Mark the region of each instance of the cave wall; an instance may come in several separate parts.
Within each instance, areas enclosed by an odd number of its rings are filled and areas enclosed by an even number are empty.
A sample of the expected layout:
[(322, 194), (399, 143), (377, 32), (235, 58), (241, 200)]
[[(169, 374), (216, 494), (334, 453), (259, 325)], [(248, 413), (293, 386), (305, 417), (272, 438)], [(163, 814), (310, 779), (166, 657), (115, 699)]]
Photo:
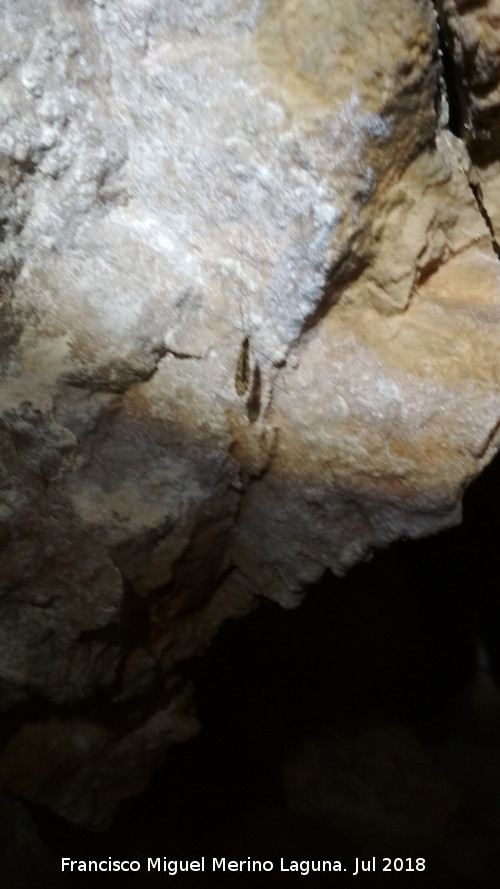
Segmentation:
[(0, 364), (1, 553), (0, 694), (4, 713), (0, 778), (3, 787), (81, 824), (103, 827), (122, 799), (140, 790), (169, 745), (198, 731), (190, 688), (178, 666), (205, 649), (224, 620), (246, 613), (261, 596), (288, 607), (298, 603), (302, 589), (329, 569), (339, 576), (377, 547), (435, 532), (460, 521), (462, 491), (498, 451), (500, 415), (500, 279), (496, 238), (499, 222), (499, 138), (495, 122), (498, 72), (497, 3), (359, 0), (348, 5), (333, 0), (204, 0), (194, 6), (175, 0), (96, 2), (3, 2), (0, 92)]

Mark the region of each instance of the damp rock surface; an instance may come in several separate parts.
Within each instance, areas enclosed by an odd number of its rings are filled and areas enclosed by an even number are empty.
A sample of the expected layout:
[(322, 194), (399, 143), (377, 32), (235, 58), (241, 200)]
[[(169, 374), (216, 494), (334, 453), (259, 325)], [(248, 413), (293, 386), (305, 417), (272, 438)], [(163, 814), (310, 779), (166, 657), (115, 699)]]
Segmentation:
[(463, 78), (461, 49), (478, 31), (477, 74), (496, 91), (495, 4), (430, 3), (425, 0), (357, 0), (348, 6), (334, 0), (205, 0), (195, 5), (155, 0), (86, 3), (2, 0), (0, 71), (0, 564), (0, 699), (5, 715), (0, 773), (2, 786), (82, 824), (101, 828), (124, 796), (138, 792), (170, 744), (191, 737), (198, 728), (182, 663), (205, 649), (223, 620), (246, 613), (260, 596), (290, 608), (328, 568), (339, 576), (377, 547), (434, 532), (460, 521), (461, 493), (497, 451), (500, 416), (500, 272), (495, 240), (498, 212), (497, 152), (479, 157), (464, 128), (450, 125), (460, 112), (454, 78), (470, 99), (470, 118), (481, 119), (473, 72)]

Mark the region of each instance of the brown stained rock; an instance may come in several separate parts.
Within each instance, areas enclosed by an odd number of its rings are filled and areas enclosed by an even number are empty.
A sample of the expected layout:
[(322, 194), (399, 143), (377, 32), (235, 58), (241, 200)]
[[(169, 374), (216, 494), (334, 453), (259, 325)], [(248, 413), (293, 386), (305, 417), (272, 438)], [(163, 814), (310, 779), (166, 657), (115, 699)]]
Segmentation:
[[(225, 618), (245, 613), (259, 595), (293, 606), (303, 586), (330, 568), (341, 574), (374, 547), (434, 532), (459, 520), (462, 490), (497, 451), (500, 401), (498, 357), (500, 280), (490, 232), (469, 184), (472, 174), (465, 142), (445, 129), (438, 110), (442, 82), (435, 11), (428, 0), (295, 1), (207, 0), (197, 3), (124, 0), (117, 15), (112, 3), (7, 3), (3, 19), (0, 94), (0, 253), (2, 376), (0, 381), (1, 551), (0, 690), (8, 714), (0, 774), (4, 786), (86, 825), (104, 824), (124, 796), (135, 791), (171, 743), (194, 732), (188, 688), (176, 672), (183, 661), (204, 650)], [(93, 752), (84, 768), (70, 751), (90, 731)], [(28, 770), (29, 747), (39, 751)]]
[(474, 166), (469, 177), (483, 214), (496, 242), (495, 247), (497, 251), (500, 228), (500, 196), (498, 184), (500, 156), (500, 3), (496, 0), (477, 0), (461, 2), (457, 0), (436, 0), (442, 32), (449, 87), (450, 117), (452, 124), (467, 144)]

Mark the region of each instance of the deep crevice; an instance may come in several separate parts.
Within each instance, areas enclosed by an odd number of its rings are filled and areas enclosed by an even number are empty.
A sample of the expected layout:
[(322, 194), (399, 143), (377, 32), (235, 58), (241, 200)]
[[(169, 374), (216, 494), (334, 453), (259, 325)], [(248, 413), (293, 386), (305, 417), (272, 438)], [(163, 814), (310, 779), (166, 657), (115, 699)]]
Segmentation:
[[(465, 137), (467, 125), (467, 111), (458, 84), (458, 72), (453, 56), (453, 52), (440, 0), (432, 0), (436, 15), (438, 39), (441, 58), (441, 70), (443, 86), (448, 107), (448, 128), (450, 132), (462, 141), (466, 147), (469, 154), (469, 146)], [(469, 185), (481, 215), (489, 231), (493, 250), (496, 256), (500, 259), (500, 246), (495, 236), (494, 228), (484, 203), (482, 191), (480, 184), (469, 177)]]
[(443, 14), (439, 3), (433, 0), (436, 17), (438, 42), (441, 59), (441, 68), (442, 82), (448, 109), (448, 128), (452, 134), (463, 140), (464, 134), (465, 112), (457, 83), (456, 68)]
[(449, 40), (449, 36), (441, 3), (437, 0), (431, 0), (435, 14), (438, 45), (438, 51), (441, 62), (440, 66), (441, 84), (448, 110), (447, 128), (454, 135), (461, 139), (463, 138), (464, 120), (463, 105), (457, 83), (456, 74), (456, 67), (453, 56), (453, 51)]

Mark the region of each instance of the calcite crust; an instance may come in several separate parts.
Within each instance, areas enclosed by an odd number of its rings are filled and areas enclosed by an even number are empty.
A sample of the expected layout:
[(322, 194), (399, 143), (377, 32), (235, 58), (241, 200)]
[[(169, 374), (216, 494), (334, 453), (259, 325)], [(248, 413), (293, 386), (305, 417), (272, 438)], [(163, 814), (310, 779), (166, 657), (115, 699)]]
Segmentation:
[(204, 650), (224, 619), (245, 613), (260, 596), (292, 607), (327, 568), (340, 575), (378, 546), (435, 532), (460, 521), (461, 493), (498, 450), (500, 415), (500, 269), (494, 236), (500, 217), (497, 155), (477, 167), (474, 143), (448, 125), (438, 28), (448, 28), (457, 63), (474, 27), (488, 14), (488, 40), (476, 34), (479, 67), (495, 85), (497, 52), (491, 28), (494, 2), (464, 13), (463, 4), (422, 0), (310, 0), (202, 0), (98, 2), (3, 0), (0, 70), (0, 583), (0, 700), (9, 717), (0, 764), (1, 785), (85, 825), (103, 826), (124, 797), (139, 790), (169, 745), (197, 731), (189, 687), (182, 677), (182, 662)]

